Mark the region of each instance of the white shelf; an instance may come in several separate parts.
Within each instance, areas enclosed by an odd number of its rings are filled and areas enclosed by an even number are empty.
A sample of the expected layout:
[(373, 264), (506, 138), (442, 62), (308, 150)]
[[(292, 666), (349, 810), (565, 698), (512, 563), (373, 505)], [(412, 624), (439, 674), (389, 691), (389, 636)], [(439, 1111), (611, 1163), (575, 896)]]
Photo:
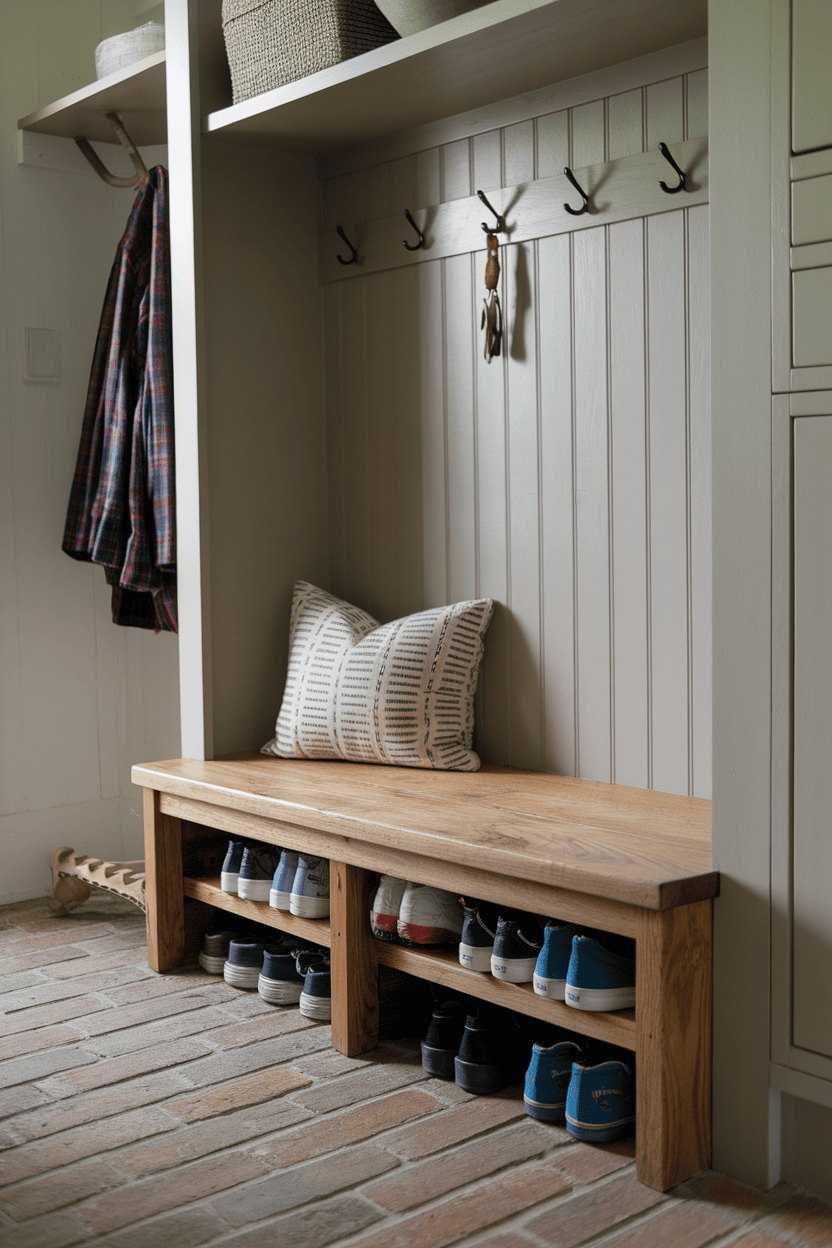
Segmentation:
[(18, 129), (38, 133), (71, 138), (80, 137), (105, 142), (114, 142), (113, 131), (104, 114), (108, 111), (120, 112), (129, 136), (138, 146), (166, 143), (166, 53), (161, 51), (118, 72), (108, 76), (40, 109), (18, 121)]
[(382, 137), (703, 36), (707, 29), (707, 0), (496, 0), (492, 4), (207, 116), (202, 124), (205, 132), (319, 154)]

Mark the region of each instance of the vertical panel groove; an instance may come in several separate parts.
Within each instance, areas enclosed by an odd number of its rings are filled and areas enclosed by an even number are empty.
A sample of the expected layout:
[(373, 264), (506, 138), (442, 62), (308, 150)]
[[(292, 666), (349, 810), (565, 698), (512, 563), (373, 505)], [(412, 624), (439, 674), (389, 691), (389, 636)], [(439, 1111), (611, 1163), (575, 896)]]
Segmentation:
[(614, 530), (614, 489), (612, 457), (613, 449), (613, 404), (611, 368), (612, 352), (610, 246), (610, 235), (609, 226), (605, 226), (604, 231), (606, 325), (606, 377), (607, 415), (607, 496), (608, 518), (608, 583), (609, 605), (609, 668), (610, 672), (609, 693), (610, 781), (614, 783), (616, 779), (616, 734), (615, 713), (616, 709), (615, 662), (615, 588), (614, 577), (615, 555)]
[(686, 488), (686, 582), (687, 604), (686, 618), (687, 630), (687, 677), (688, 781), (688, 795), (694, 795), (694, 738), (693, 723), (694, 713), (693, 666), (693, 596), (692, 537), (691, 412), (691, 297), (689, 267), (690, 253), (689, 231), (690, 227), (689, 213), (686, 208), (683, 212), (683, 238), (684, 256), (683, 269), (685, 286), (684, 301), (685, 335), (685, 466)]
[[(473, 474), (474, 510), (474, 595), (479, 598), (481, 594), (480, 549), (480, 508), (479, 457), (478, 391), (477, 358), (480, 345), (480, 340), (477, 334), (477, 321), (476, 314), (478, 295), (476, 277), (476, 252), (472, 252), (470, 258), (472, 303), (471, 309), (474, 327), (474, 333), (472, 337), (472, 353), (471, 362), (473, 406)], [(471, 158), (471, 174), (473, 182), (473, 152)]]
[(444, 257), (440, 262), (440, 272), (442, 336), (442, 392), (443, 414), (444, 476), (445, 566), (445, 603), (450, 601), (451, 560), (450, 555), (450, 508), (449, 485), (448, 410), (448, 345), (447, 312), (446, 261)]
[[(575, 776), (581, 777), (580, 736), (579, 614), (580, 610), (579, 597), (578, 562), (579, 556), (578, 543), (577, 458), (577, 422), (575, 344), (575, 289), (574, 234), (569, 235), (569, 289), (570, 313), (571, 404), (572, 486), (573, 597), (573, 674), (574, 710)], [(570, 109), (569, 143), (571, 160), (571, 113)]]
[[(539, 747), (541, 760), (546, 760), (546, 694), (545, 635), (544, 560), (543, 481), (542, 396), (540, 326), (540, 268), (539, 241), (535, 240), (533, 247), (533, 265), (535, 292), (534, 299), (536, 436), (537, 455), (538, 559), (539, 609), (539, 631), (538, 668), (540, 675), (540, 703), (541, 707)], [(536, 140), (534, 145), (536, 162)]]
[(644, 282), (643, 288), (644, 310), (644, 365), (645, 387), (645, 519), (646, 551), (647, 685), (646, 691), (647, 707), (647, 788), (653, 788), (653, 736), (652, 675), (653, 669), (652, 646), (652, 583), (651, 532), (651, 499), (650, 374), (649, 323), (650, 317), (649, 294), (649, 220), (645, 218), (643, 226)]

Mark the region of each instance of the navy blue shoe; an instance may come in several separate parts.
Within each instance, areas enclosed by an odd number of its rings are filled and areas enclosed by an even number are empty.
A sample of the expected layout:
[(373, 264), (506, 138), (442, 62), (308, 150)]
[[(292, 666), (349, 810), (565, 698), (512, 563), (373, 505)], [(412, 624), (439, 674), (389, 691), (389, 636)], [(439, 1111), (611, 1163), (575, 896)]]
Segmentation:
[[(571, 1007), (591, 1011), (607, 1011), (634, 1007), (636, 995), (635, 957), (613, 952), (591, 937), (576, 935), (573, 940), (566, 980), (565, 1003)], [(621, 941), (622, 950), (634, 950), (634, 941)]]
[(319, 962), (323, 960), (323, 956), (319, 951), (293, 944), (292, 948), (287, 951), (284, 947), (273, 953), (268, 953), (263, 959), (262, 970), (256, 985), (260, 996), (270, 1004), (287, 1005), (298, 1003), (303, 989), (307, 968), (315, 961)]
[(319, 961), (309, 962), (299, 1000), (300, 1013), (309, 1018), (322, 1022), (331, 1021), (331, 971), (329, 958), (325, 956)]
[(441, 1000), (437, 997), (425, 1037), (421, 1044), (422, 1068), (435, 1077), (453, 1081), (455, 1077), (455, 1058), (459, 1052), (466, 1021), (466, 1004), (454, 997)]
[(231, 839), (222, 865), (220, 879), (222, 891), (237, 894), (238, 886), (238, 879), (245, 843), (243, 839)]
[(200, 965), (207, 973), (215, 975), (223, 975), (225, 963), (228, 955), (230, 940), (239, 934), (235, 932), (220, 931), (218, 932), (206, 932), (204, 936), (203, 947), (199, 954), (198, 960)]
[(574, 1061), (567, 1093), (565, 1114), (567, 1132), (576, 1139), (592, 1143), (606, 1142), (628, 1135), (633, 1128), (635, 1120), (635, 1094), (632, 1070), (621, 1060), (609, 1060), (593, 1066)]
[(459, 948), (459, 961), (464, 968), (473, 971), (487, 973), (491, 970), (491, 956), (494, 950), (495, 932), (484, 920), (479, 908), (475, 906), (465, 906), (463, 913), (463, 922)]
[(260, 901), (268, 901), (274, 873), (280, 860), (281, 850), (276, 847), (258, 843), (246, 846), (243, 852), (239, 871), (237, 892), (239, 897), (249, 900)]
[(531, 1060), (526, 1073), (524, 1096), (525, 1113), (531, 1117), (546, 1122), (564, 1122), (567, 1091), (571, 1079), (573, 1064), (583, 1053), (582, 1045), (573, 1041), (562, 1041), (547, 1047), (535, 1043), (532, 1047)]
[(533, 977), (533, 987), (536, 994), (546, 996), (553, 1000), (565, 1000), (566, 980), (575, 928), (572, 924), (560, 924), (553, 922), (547, 923), (543, 936), (543, 946), (537, 959)]
[(542, 945), (535, 930), (536, 920), (529, 918), (523, 921), (523, 930), (521, 930), (521, 921), (500, 916), (498, 920), (490, 962), (491, 973), (495, 978), (514, 983), (532, 982), (537, 961)]
[(256, 989), (264, 954), (264, 943), (247, 937), (236, 937), (230, 940), (227, 959), (224, 965), (223, 973), (225, 981), (236, 988), (251, 990)]

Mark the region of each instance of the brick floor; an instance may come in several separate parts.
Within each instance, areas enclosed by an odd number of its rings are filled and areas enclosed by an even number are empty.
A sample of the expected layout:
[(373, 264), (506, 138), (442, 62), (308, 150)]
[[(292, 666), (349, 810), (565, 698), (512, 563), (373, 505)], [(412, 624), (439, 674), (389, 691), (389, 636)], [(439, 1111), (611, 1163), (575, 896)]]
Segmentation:
[(632, 1139), (596, 1148), (575, 1141), (561, 1127), (527, 1119), (518, 1089), (479, 1099), (422, 1071), (417, 1041), (392, 1041), (363, 1057), (347, 1058), (331, 1049), (328, 1028), (197, 971), (158, 977), (142, 961), (144, 921), (139, 911), (109, 894), (95, 893), (76, 913), (55, 918), (41, 901), (0, 908), (0, 1036), (0, 1244), (5, 1248), (200, 1248), (488, 1248), (800, 1248), (831, 1248), (832, 1209), (783, 1186), (764, 1194), (711, 1171), (662, 1196), (637, 1183)]

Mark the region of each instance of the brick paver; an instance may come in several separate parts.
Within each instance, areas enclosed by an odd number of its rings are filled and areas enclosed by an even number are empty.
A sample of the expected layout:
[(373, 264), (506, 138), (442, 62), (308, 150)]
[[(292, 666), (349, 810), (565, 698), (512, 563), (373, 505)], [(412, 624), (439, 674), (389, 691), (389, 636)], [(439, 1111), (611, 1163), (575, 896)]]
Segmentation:
[(92, 1161), (69, 1166), (58, 1172), (0, 1190), (0, 1207), (15, 1220), (21, 1221), (54, 1211), (122, 1184), (125, 1178), (107, 1164), (97, 1159)]
[(7, 1088), (18, 1084), (44, 1079), (59, 1072), (73, 1071), (77, 1067), (88, 1066), (96, 1063), (96, 1056), (77, 1047), (66, 1047), (47, 1050), (0, 1062), (0, 1088)]
[(721, 1208), (704, 1206), (697, 1202), (689, 1202), (663, 1211), (614, 1241), (610, 1248), (675, 1248), (702, 1248), (719, 1236), (723, 1236), (735, 1227), (742, 1218), (742, 1213), (731, 1213)]
[(66, 1025), (43, 1028), (36, 1031), (20, 1033), (0, 1039), (0, 1061), (59, 1046), (75, 1043), (82, 1038), (82, 1031)]
[(209, 982), (197, 989), (183, 990), (178, 995), (153, 999), (114, 1009), (109, 1002), (98, 1004), (96, 1012), (90, 1011), (88, 1016), (76, 1016), (78, 1025), (90, 1036), (133, 1027), (211, 1005), (225, 1004), (236, 992), (222, 981)]
[(318, 1024), (300, 1014), (299, 1009), (285, 1009), (273, 1008), (269, 1013), (262, 1016), (247, 1019), (243, 1022), (232, 1019), (227, 1006), (234, 1003), (226, 1003), (226, 1008), (222, 1011), (225, 1016), (221, 1023), (204, 1032), (204, 1038), (220, 1049), (231, 1049), (295, 1031), (306, 1030)]
[(259, 1070), (242, 1078), (175, 1098), (166, 1102), (165, 1108), (183, 1122), (189, 1123), (273, 1099), (295, 1089), (308, 1085), (310, 1080), (292, 1067), (275, 1067), (267, 1070)]
[(44, 967), (44, 972), (52, 980), (71, 980), (86, 976), (96, 975), (100, 972), (119, 967), (136, 966), (146, 967), (146, 947), (141, 947), (94, 956), (83, 950), (83, 959), (76, 961), (65, 961), (56, 966)]
[(39, 1220), (36, 1224), (26, 1223), (19, 1226), (2, 1228), (2, 1240), (3, 1248), (69, 1248), (87, 1238), (86, 1234), (77, 1222), (67, 1214), (53, 1214)]
[(44, 1141), (35, 1141), (4, 1152), (2, 1167), (3, 1182), (9, 1183), (28, 1178), (91, 1156), (121, 1147), (136, 1140), (172, 1130), (176, 1125), (176, 1119), (155, 1107), (137, 1110), (60, 1133)]
[(192, 1035), (197, 1035), (210, 1044), (210, 1028), (226, 1024), (228, 1017), (220, 1006), (205, 1006), (200, 1009), (192, 1010), (144, 1025), (103, 1034), (85, 1037), (83, 1048), (101, 1057), (113, 1058), (166, 1042)]
[(474, 1182), (507, 1166), (541, 1156), (551, 1148), (555, 1142), (544, 1124), (529, 1121), (489, 1135), (485, 1148), (481, 1141), (473, 1141), (455, 1150), (408, 1168), (363, 1189), (364, 1195), (390, 1212), (403, 1212)]
[(338, 1109), (422, 1080), (426, 1076), (424, 1071), (398, 1065), (372, 1066), (346, 1075), (293, 1097), (296, 1102), (317, 1113), (323, 1113)]
[(442, 1248), (465, 1236), (499, 1223), (520, 1212), (569, 1191), (569, 1182), (547, 1167), (537, 1166), (519, 1170), (489, 1181), (473, 1192), (452, 1199), (433, 1209), (400, 1220), (394, 1225), (357, 1241), (354, 1248), (426, 1248)]
[[(45, 1137), (54, 1133), (101, 1120), (181, 1093), (186, 1090), (186, 1085), (176, 1073), (162, 1071), (141, 1079), (132, 1080), (116, 1086), (56, 1102), (49, 1100), (41, 1093), (35, 1090), (41, 1096), (40, 1108), (17, 1116), (7, 1123), (7, 1128), (15, 1134), (17, 1144)], [(21, 1109), (30, 1109), (28, 1104)]]
[(557, 1211), (557, 1218), (547, 1214), (530, 1222), (527, 1228), (546, 1244), (558, 1248), (571, 1248), (654, 1206), (665, 1198), (660, 1194), (639, 1183), (634, 1176), (623, 1176), (602, 1185), (580, 1193)]
[(602, 1146), (592, 1146), (581, 1143), (573, 1143), (570, 1147), (562, 1149), (552, 1161), (552, 1165), (576, 1183), (588, 1183), (633, 1163), (629, 1150), (622, 1152)]
[(294, 1248), (323, 1248), (367, 1228), (382, 1217), (378, 1211), (360, 1197), (349, 1195), (316, 1202), (313, 1207), (277, 1218), (259, 1227), (243, 1230), (223, 1241), (223, 1248), (280, 1248), (283, 1244)]
[(788, 1235), (790, 1242), (797, 1248), (829, 1248), (832, 1243), (832, 1210), (829, 1206), (811, 1198), (801, 1197), (790, 1201), (787, 1209), (779, 1210), (765, 1220), (762, 1225), (765, 1230)]
[(356, 1186), (399, 1165), (398, 1160), (382, 1149), (367, 1145), (360, 1145), (339, 1155), (336, 1165), (328, 1158), (319, 1159), (272, 1174), (258, 1183), (213, 1202), (214, 1210), (233, 1227), (264, 1219)]
[(158, 1070), (163, 1070), (182, 1063), (189, 1062), (210, 1052), (210, 1046), (200, 1039), (193, 1037), (141, 1049), (137, 1053), (97, 1061), (91, 1069), (70, 1071), (44, 1085), (50, 1093), (57, 1096), (66, 1096), (103, 1087)]
[(420, 1089), (407, 1089), (377, 1100), (304, 1125), (282, 1135), (274, 1142), (258, 1146), (257, 1152), (273, 1168), (285, 1168), (372, 1137), (415, 1118), (434, 1112), (440, 1108), (438, 1101)]
[(95, 1248), (197, 1248), (201, 1245), (210, 1243), (228, 1229), (207, 1207), (179, 1211), (133, 1227), (111, 1233), (102, 1238), (95, 1238)]
[[(489, 1097), (477, 1098), (460, 1106), (452, 1108), (437, 1118), (410, 1127), (385, 1141), (385, 1146), (402, 1158), (410, 1160), (424, 1157), (495, 1127), (525, 1116), (521, 1094), (500, 1093)], [(569, 1139), (564, 1130), (562, 1138)], [(556, 1134), (560, 1128), (553, 1128)]]

